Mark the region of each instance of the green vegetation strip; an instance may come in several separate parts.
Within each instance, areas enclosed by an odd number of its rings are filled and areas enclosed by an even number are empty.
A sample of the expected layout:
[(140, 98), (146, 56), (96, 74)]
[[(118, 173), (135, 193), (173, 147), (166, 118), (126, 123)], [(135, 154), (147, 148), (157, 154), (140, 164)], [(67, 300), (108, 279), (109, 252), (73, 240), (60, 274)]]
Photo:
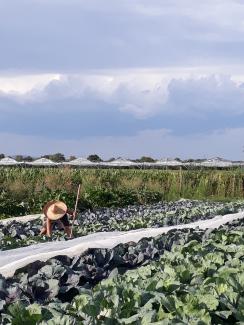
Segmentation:
[(0, 217), (14, 216), (35, 213), (39, 213), (46, 202), (52, 199), (60, 199), (65, 201), (70, 207), (74, 206), (77, 188), (78, 184), (81, 184), (80, 209), (89, 208), (126, 206), (132, 204), (144, 204), (157, 202), (163, 200), (176, 200), (182, 198), (220, 200), (229, 200), (242, 199), (244, 196), (244, 171), (240, 169), (230, 171), (212, 170), (130, 170), (126, 169), (122, 170), (114, 169), (103, 170), (99, 169), (45, 168), (31, 168), (11, 167), (13, 168), (0, 167)]

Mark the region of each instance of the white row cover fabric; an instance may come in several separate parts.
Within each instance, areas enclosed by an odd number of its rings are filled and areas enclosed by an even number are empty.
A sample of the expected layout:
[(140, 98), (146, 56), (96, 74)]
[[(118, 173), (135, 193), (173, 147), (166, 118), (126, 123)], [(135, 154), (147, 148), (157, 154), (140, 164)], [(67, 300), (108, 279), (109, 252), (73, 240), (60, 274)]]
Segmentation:
[(44, 214), (35, 214), (33, 215), (29, 215), (14, 217), (9, 218), (0, 220), (0, 224), (6, 225), (12, 222), (12, 221), (16, 221), (16, 220), (21, 223), (23, 223), (37, 219), (42, 218), (44, 218)]
[(244, 218), (244, 212), (234, 214), (230, 214), (222, 216), (217, 216), (208, 220), (199, 221), (183, 225), (155, 228), (151, 228), (127, 231), (105, 232), (99, 232), (82, 237), (67, 241), (63, 241), (49, 242), (11, 250), (0, 251), (0, 274), (6, 277), (12, 276), (16, 270), (28, 264), (38, 260), (44, 261), (55, 256), (62, 255), (66, 255), (70, 257), (79, 255), (89, 248), (112, 248), (121, 243), (126, 243), (131, 241), (136, 242), (143, 238), (154, 237), (161, 234), (166, 233), (170, 230), (175, 229), (195, 228), (199, 227), (200, 229), (217, 228), (222, 225), (231, 221)]

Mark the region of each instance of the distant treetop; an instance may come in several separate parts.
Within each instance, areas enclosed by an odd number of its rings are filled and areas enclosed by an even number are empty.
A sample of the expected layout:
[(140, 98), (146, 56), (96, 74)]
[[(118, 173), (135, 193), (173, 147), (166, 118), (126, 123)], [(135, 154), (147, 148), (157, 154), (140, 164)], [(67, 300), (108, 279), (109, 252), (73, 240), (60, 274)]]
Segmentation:
[(64, 154), (60, 153), (54, 153), (56, 154), (51, 154), (42, 156), (42, 158), (44, 158), (52, 160), (54, 162), (63, 162), (65, 161), (65, 157)]
[(94, 154), (90, 155), (86, 158), (92, 162), (102, 162), (103, 161), (97, 154)]
[(143, 163), (145, 162), (152, 163), (156, 161), (152, 158), (148, 156), (142, 156), (141, 158), (136, 160), (138, 162), (142, 162)]
[(77, 157), (73, 155), (71, 155), (67, 160), (67, 161), (71, 161), (77, 159)]

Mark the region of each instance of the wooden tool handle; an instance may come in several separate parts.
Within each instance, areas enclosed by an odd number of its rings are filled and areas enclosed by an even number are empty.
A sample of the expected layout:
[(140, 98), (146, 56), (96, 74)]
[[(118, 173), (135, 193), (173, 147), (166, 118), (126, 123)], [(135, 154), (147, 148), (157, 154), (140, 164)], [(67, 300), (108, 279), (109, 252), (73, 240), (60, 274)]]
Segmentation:
[(70, 237), (72, 237), (73, 233), (73, 229), (74, 223), (76, 216), (77, 209), (80, 192), (80, 188), (81, 186), (79, 183), (77, 194), (75, 206), (73, 219), (72, 222), (71, 232)]

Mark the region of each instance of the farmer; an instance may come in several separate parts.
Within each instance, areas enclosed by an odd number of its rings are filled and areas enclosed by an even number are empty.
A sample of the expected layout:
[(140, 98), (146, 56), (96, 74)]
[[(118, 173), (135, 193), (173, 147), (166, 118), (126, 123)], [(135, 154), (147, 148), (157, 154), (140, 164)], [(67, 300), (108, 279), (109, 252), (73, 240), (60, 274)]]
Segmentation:
[(43, 210), (44, 216), (45, 214), (43, 227), (41, 230), (40, 234), (42, 235), (46, 235), (50, 237), (52, 232), (52, 228), (53, 224), (57, 224), (59, 228), (60, 229), (64, 229), (64, 230), (68, 237), (71, 237), (71, 228), (69, 220), (69, 217), (75, 218), (75, 214), (72, 210), (68, 209), (65, 203), (61, 201), (54, 200), (49, 202), (44, 206)]

